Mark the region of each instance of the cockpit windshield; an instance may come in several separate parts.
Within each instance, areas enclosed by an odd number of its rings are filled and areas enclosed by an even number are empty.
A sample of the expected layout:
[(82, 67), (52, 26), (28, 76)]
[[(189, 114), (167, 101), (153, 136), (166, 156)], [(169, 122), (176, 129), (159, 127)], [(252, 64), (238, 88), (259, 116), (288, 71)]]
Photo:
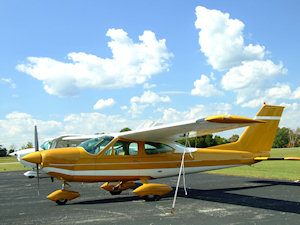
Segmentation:
[(51, 143), (52, 145), (51, 141), (45, 141), (40, 147), (44, 150), (52, 149), (51, 148)]
[(95, 138), (94, 138), (81, 143), (78, 147), (82, 147), (85, 151), (91, 154), (95, 155), (102, 151), (114, 138), (115, 137), (109, 136), (103, 136)]

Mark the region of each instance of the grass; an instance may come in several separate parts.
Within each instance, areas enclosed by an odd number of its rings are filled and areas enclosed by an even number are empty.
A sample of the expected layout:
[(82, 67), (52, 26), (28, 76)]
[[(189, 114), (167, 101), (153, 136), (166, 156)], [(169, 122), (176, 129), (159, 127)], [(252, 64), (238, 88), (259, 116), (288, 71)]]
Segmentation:
[[(277, 179), (296, 180), (300, 180), (300, 161), (265, 161), (258, 163), (251, 166), (243, 166), (218, 170), (206, 172), (207, 173), (212, 174), (233, 175), (238, 176), (255, 177), (259, 177)], [(271, 157), (300, 157), (300, 148), (295, 148), (291, 149), (285, 148), (287, 149), (271, 149)]]
[(9, 157), (0, 157), (0, 172), (13, 171), (17, 171), (30, 170), (30, 168), (25, 167), (21, 164), (18, 162), (17, 158), (8, 156)]

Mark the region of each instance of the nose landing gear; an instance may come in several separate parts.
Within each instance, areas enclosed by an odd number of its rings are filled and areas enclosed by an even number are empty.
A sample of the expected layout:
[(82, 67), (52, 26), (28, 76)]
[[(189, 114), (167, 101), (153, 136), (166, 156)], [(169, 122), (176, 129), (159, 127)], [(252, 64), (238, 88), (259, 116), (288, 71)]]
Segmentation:
[(61, 190), (58, 190), (54, 192), (47, 196), (48, 199), (54, 201), (59, 205), (65, 205), (69, 199), (70, 200), (71, 200), (76, 198), (80, 196), (80, 194), (78, 192), (67, 190), (68, 189), (72, 186), (65, 181), (63, 181), (62, 188)]

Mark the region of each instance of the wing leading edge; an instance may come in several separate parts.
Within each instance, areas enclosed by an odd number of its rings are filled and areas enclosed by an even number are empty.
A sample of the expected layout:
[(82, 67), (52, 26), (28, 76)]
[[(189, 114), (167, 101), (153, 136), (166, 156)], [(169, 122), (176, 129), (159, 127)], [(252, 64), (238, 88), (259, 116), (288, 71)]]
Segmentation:
[(252, 119), (244, 117), (223, 115), (219, 115), (196, 120), (193, 120), (165, 125), (158, 126), (144, 129), (120, 133), (117, 137), (139, 141), (150, 141), (154, 142), (159, 141), (175, 141), (183, 137), (185, 133), (190, 133), (189, 137), (194, 136), (200, 136), (228, 130), (248, 126), (254, 123), (264, 123), (264, 121)]

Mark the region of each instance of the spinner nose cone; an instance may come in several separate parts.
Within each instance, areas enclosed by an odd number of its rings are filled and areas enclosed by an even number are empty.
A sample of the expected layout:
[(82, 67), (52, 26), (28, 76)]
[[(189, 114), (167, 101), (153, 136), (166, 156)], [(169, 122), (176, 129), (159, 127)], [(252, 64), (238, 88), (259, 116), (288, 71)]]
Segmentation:
[(42, 161), (42, 156), (40, 152), (33, 152), (35, 153), (31, 153), (23, 157), (22, 156), (22, 160), (33, 163), (38, 163), (39, 165)]

